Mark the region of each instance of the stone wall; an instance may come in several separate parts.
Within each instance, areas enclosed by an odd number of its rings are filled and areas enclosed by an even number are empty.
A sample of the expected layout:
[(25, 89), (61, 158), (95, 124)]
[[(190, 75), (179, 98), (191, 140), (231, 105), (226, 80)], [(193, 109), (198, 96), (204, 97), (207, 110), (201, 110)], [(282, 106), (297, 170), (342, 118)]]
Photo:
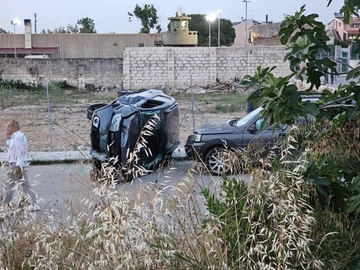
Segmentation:
[(40, 84), (45, 85), (46, 81), (65, 81), (69, 84), (80, 88), (84, 88), (86, 84), (95, 86), (96, 87), (113, 87), (118, 84), (121, 85), (123, 79), (122, 76), (122, 58), (112, 59), (30, 59), (17, 59), (0, 59), (0, 71), (2, 78), (10, 80), (19, 80), (28, 84)]
[(41, 84), (50, 80), (66, 81), (70, 84), (82, 88), (86, 84), (90, 84), (96, 87), (113, 87), (117, 85), (125, 89), (157, 88), (164, 86), (171, 88), (187, 88), (190, 84), (203, 86), (216, 85), (216, 79), (223, 81), (230, 81), (236, 77), (241, 78), (247, 74), (253, 74), (258, 66), (266, 67), (277, 66), (273, 73), (277, 76), (284, 76), (289, 74), (289, 63), (283, 61), (285, 54), (285, 47), (270, 47), (223, 47), (219, 48), (211, 47), (146, 47), (142, 48), (132, 47), (126, 48), (123, 58), (72, 59), (0, 59), (0, 70), (4, 79), (20, 80), (26, 83)]

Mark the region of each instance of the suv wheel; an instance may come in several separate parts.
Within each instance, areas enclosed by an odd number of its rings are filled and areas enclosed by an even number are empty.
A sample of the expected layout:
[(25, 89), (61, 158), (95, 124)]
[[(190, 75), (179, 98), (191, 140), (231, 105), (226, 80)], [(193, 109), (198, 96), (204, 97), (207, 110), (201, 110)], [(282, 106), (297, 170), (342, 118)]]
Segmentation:
[(224, 147), (215, 147), (208, 152), (205, 158), (205, 163), (209, 171), (212, 175), (216, 175), (218, 176), (222, 174), (222, 173), (229, 174), (236, 173), (240, 168), (239, 169), (240, 164), (238, 155), (235, 151)]
[(96, 182), (103, 183), (108, 183), (119, 182), (121, 181), (119, 173), (119, 169), (117, 165), (118, 164), (113, 164), (109, 162), (104, 163), (98, 160), (93, 160), (93, 168), (90, 173), (90, 179)]

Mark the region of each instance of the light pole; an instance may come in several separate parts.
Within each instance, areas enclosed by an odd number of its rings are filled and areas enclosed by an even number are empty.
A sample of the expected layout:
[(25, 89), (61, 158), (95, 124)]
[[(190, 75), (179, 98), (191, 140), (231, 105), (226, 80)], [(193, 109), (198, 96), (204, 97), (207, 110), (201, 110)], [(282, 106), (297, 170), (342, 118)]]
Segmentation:
[(218, 17), (218, 47), (220, 47), (220, 18), (221, 10), (219, 10), (217, 11)]
[(212, 14), (210, 14), (206, 16), (206, 20), (209, 21), (209, 47), (211, 47), (211, 22), (215, 20), (216, 16), (213, 12)]
[(248, 27), (247, 22), (248, 24), (247, 19), (247, 5), (249, 1), (250, 3), (250, 0), (243, 0), (244, 3), (245, 1), (246, 7), (245, 21), (245, 25), (246, 31), (245, 29), (246, 34), (245, 41), (245, 46), (248, 46)]
[(10, 21), (11, 25), (14, 25), (14, 58), (17, 58), (16, 51), (16, 47), (15, 32), (15, 26), (21, 22), (16, 18), (14, 21)]

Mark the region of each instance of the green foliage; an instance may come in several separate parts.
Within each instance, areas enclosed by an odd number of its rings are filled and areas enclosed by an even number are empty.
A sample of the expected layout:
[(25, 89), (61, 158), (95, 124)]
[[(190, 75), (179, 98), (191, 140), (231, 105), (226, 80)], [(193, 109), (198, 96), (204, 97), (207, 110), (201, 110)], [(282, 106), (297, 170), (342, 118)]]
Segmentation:
[(24, 83), (20, 80), (9, 80), (3, 79), (0, 71), (0, 85), (2, 88), (9, 89), (30, 89), (33, 87)]
[[(290, 76), (277, 78), (271, 73), (274, 68), (258, 68), (255, 75), (245, 77), (247, 87), (256, 87), (257, 91), (249, 97), (255, 104), (264, 106), (262, 113), (268, 125), (293, 124), (297, 117), (311, 115), (318, 124), (315, 129), (306, 134), (306, 141), (316, 153), (309, 157), (314, 160), (307, 172), (308, 179), (316, 186), (319, 193), (326, 203), (330, 200), (336, 211), (359, 212), (356, 208), (360, 203), (359, 192), (351, 185), (358, 175), (357, 171), (351, 170), (349, 173), (349, 168), (355, 168), (359, 166), (360, 149), (352, 142), (357, 141), (357, 133), (350, 131), (359, 128), (359, 109), (360, 99), (359, 88), (354, 81), (348, 85), (340, 86), (333, 92), (324, 90), (317, 103), (302, 102), (300, 98), (301, 94), (307, 94), (320, 86), (320, 77), (324, 75), (324, 65), (335, 70), (335, 63), (330, 58), (316, 59), (315, 55), (320, 50), (327, 50), (327, 40), (324, 25), (316, 21), (317, 14), (312, 14), (307, 16), (303, 15), (305, 10), (304, 6), (293, 16), (287, 16), (283, 23), (280, 32), (284, 44), (290, 40), (289, 51), (284, 60), (290, 60), (290, 68), (293, 72)], [(290, 79), (296, 74), (295, 67), (301, 63), (302, 67), (297, 75), (301, 81), (305, 74), (310, 87), (300, 92), (295, 84), (290, 84)], [(342, 145), (353, 145), (353, 155), (348, 155)], [(305, 143), (303, 137), (299, 142), (299, 148), (304, 149), (301, 143)], [(348, 77), (355, 77), (357, 72), (351, 72)], [(342, 140), (333, 141), (333, 138), (345, 138)], [(333, 149), (324, 146), (326, 145), (333, 146)]]
[(157, 25), (159, 18), (157, 14), (157, 9), (152, 5), (154, 4), (146, 4), (142, 7), (140, 7), (137, 3), (133, 12), (128, 12), (129, 18), (133, 17), (134, 16), (139, 19), (140, 19), (142, 27), (140, 31), (140, 33), (150, 33), (150, 30), (155, 28), (155, 26), (158, 31), (162, 31), (159, 25)]
[[(235, 264), (239, 259), (239, 245), (241, 250), (246, 242), (250, 224), (246, 218), (245, 211), (246, 200), (248, 196), (248, 187), (245, 182), (237, 180), (233, 178), (229, 178), (223, 174), (223, 181), (221, 185), (222, 194), (221, 199), (215, 197), (215, 194), (208, 189), (203, 189), (202, 192), (205, 198), (208, 209), (212, 216), (218, 219), (221, 225), (220, 234), (220, 238), (223, 239), (223, 249), (227, 251), (227, 261), (232, 263), (230, 264)], [(206, 221), (207, 222), (211, 222), (211, 219)]]
[[(199, 104), (204, 102), (205, 106), (201, 109), (205, 112), (218, 114), (216, 113), (225, 113), (232, 112), (237, 113), (242, 111), (246, 106), (247, 94), (241, 93), (237, 91), (232, 92), (220, 93), (212, 93), (210, 96), (208, 93), (204, 94), (199, 94), (195, 95), (195, 102)], [(190, 96), (189, 99), (190, 101)]]
[(61, 33), (78, 33), (79, 31), (77, 25), (73, 26), (69, 24), (66, 28), (62, 26), (59, 26), (59, 27), (52, 30), (48, 29), (46, 30), (44, 29), (40, 32), (43, 34)]
[(317, 204), (315, 208), (315, 214), (314, 216), (318, 223), (312, 228), (313, 241), (311, 249), (315, 257), (321, 258), (323, 264), (323, 269), (344, 269), (355, 270), (359, 269), (360, 263), (360, 227), (359, 218), (352, 218), (351, 221), (345, 213), (335, 213), (322, 205)]
[[(356, 67), (348, 73), (347, 80), (351, 80), (348, 84), (340, 85), (334, 90), (326, 89), (319, 91), (321, 83), (320, 79), (324, 74), (326, 66), (336, 74), (336, 60), (328, 57), (317, 59), (318, 51), (328, 52), (327, 37), (324, 25), (316, 20), (317, 14), (304, 15), (305, 5), (293, 16), (287, 16), (282, 23), (280, 33), (282, 44), (286, 45), (288, 51), (284, 60), (289, 61), (290, 75), (283, 77), (274, 77), (273, 72), (276, 67), (259, 67), (253, 76), (244, 76), (244, 85), (249, 89), (256, 89), (248, 98), (257, 106), (263, 106), (264, 110), (261, 113), (267, 125), (296, 124), (296, 119), (309, 116), (314, 120), (302, 128), (293, 129), (289, 135), (292, 140), (292, 146), (291, 155), (282, 157), (281, 160), (297, 160), (305, 155), (306, 159), (301, 174), (304, 179), (315, 188), (315, 192), (311, 195), (309, 203), (317, 210), (315, 217), (318, 224), (312, 228), (314, 243), (312, 248), (316, 257), (322, 261), (326, 269), (332, 268), (339, 269), (359, 269), (360, 256), (358, 243), (359, 229), (360, 197), (360, 149), (359, 145), (360, 135), (360, 93), (359, 82), (360, 68)], [(351, 14), (356, 16), (360, 1), (345, 1), (342, 11), (345, 17), (344, 22), (351, 22)], [(315, 90), (320, 92), (319, 99), (316, 103), (303, 102), (300, 96), (310, 94)], [(303, 89), (299, 89), (292, 81), (296, 75), (300, 81), (306, 81), (309, 85)], [(275, 172), (282, 172), (284, 164), (278, 163), (273, 168)], [(288, 161), (287, 166), (292, 163)]]
[(317, 14), (303, 15), (305, 11), (305, 6), (302, 6), (299, 12), (296, 12), (294, 16), (287, 16), (281, 25), (280, 33), (282, 45), (291, 42), (291, 46), (288, 47), (289, 53), (285, 56), (285, 60), (290, 60), (290, 68), (293, 72), (299, 64), (304, 63), (298, 75), (302, 81), (305, 74), (307, 82), (311, 84), (310, 89), (314, 87), (319, 88), (321, 83), (320, 78), (323, 76), (324, 66), (330, 67), (331, 71), (337, 74), (334, 61), (333, 63), (329, 58), (316, 59), (316, 55), (320, 49), (326, 52), (330, 51), (326, 41), (330, 40), (325, 31), (325, 27), (322, 23), (315, 20), (318, 16)]
[(83, 26), (81, 27), (80, 28), (80, 33), (96, 33), (95, 25), (94, 20), (88, 17), (80, 19), (77, 22), (77, 24)]
[[(351, 24), (352, 20), (352, 16), (354, 16), (359, 17), (358, 10), (360, 10), (360, 4), (359, 0), (348, 0), (344, 1), (344, 4), (340, 10), (341, 13), (344, 14), (344, 23)], [(333, 0), (331, 0), (327, 0), (329, 1), (329, 6), (332, 1)]]
[(0, 35), (1, 33), (6, 34), (10, 34), (10, 31), (6, 31), (6, 30), (0, 27)]
[[(209, 22), (205, 20), (206, 15), (202, 14), (189, 14), (191, 15), (186, 15), (192, 18), (189, 22), (189, 31), (198, 31), (198, 46), (209, 46)], [(227, 19), (221, 18), (220, 21), (220, 42), (221, 46), (231, 46), (235, 40), (236, 34), (231, 21)], [(219, 22), (217, 18), (216, 20), (210, 23), (211, 39), (211, 44), (214, 46), (218, 44), (218, 24)]]
[[(314, 224), (313, 211), (309, 203), (309, 199), (312, 188), (301, 176), (304, 164), (306, 164), (306, 155), (302, 155), (296, 159), (284, 158), (274, 160), (274, 170), (257, 169), (252, 171), (251, 183), (248, 187), (244, 182), (224, 177), (220, 193), (215, 195), (207, 190), (203, 191), (208, 209), (211, 215), (207, 222), (219, 223), (219, 234), (223, 248), (223, 253), (227, 255), (226, 266), (231, 269), (317, 269), (322, 263), (311, 253), (311, 229)], [(291, 144), (292, 140), (288, 139), (286, 143), (287, 147), (283, 149), (284, 157), (291, 157), (290, 153), (294, 149)]]
[(216, 104), (214, 109), (212, 110), (208, 110), (209, 112), (214, 113), (236, 113), (240, 111), (241, 111), (242, 108), (237, 104)]
[(290, 125), (295, 123), (296, 119), (303, 116), (312, 115), (318, 115), (318, 110), (314, 103), (306, 102), (302, 102), (301, 96), (311, 91), (300, 92), (295, 85), (290, 82), (292, 75), (284, 77), (276, 77), (271, 73), (274, 69), (274, 67), (270, 68), (264, 68), (258, 67), (256, 73), (252, 76), (246, 75), (242, 84), (249, 88), (255, 87), (255, 91), (252, 92), (249, 98), (257, 108), (260, 105), (264, 107), (262, 114), (264, 117), (264, 126), (270, 126), (274, 124), (274, 127), (278, 127), (282, 124), (286, 124)]
[(69, 83), (65, 80), (63, 81), (50, 81), (49, 84), (49, 88), (53, 90), (59, 90), (57, 89), (67, 90), (74, 89), (75, 87), (68, 84)]
[(9, 103), (9, 99), (15, 94), (16, 90), (12, 89), (11, 87), (7, 87), (0, 85), (0, 106), (1, 108), (5, 108)]

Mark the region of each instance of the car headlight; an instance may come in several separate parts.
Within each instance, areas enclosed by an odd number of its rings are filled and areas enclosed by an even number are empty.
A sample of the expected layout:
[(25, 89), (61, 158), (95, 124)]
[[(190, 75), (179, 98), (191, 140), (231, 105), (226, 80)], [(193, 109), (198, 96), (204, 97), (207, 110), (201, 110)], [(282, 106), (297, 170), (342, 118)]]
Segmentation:
[(119, 130), (120, 123), (121, 119), (121, 114), (117, 114), (113, 116), (110, 126), (109, 130), (114, 132)]
[(191, 136), (190, 134), (189, 141), (196, 142), (200, 142), (201, 140), (202, 135), (198, 134), (192, 134)]
[(96, 128), (100, 127), (99, 126), (100, 120), (99, 116), (94, 116), (93, 118), (92, 125)]

